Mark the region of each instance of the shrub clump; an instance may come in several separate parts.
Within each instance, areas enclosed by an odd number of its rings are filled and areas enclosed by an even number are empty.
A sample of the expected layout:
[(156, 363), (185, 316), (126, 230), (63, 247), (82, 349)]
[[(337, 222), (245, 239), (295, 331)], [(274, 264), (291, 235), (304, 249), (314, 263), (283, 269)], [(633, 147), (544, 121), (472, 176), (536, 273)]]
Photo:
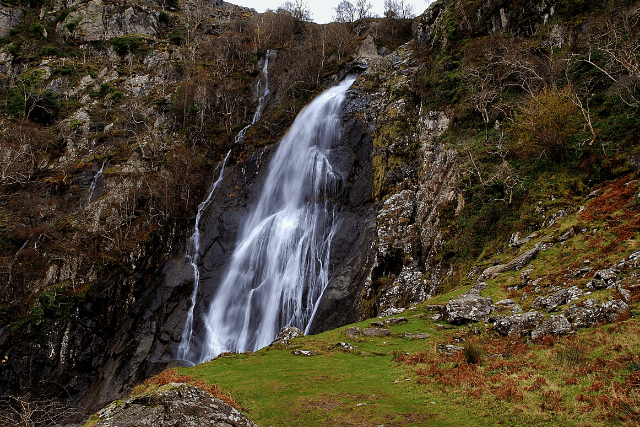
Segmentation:
[(175, 28), (169, 33), (168, 37), (169, 41), (174, 44), (178, 45), (182, 44), (182, 43), (184, 39), (184, 32), (177, 28)]
[(484, 351), (482, 344), (469, 340), (465, 343), (463, 351), (464, 359), (467, 364), (479, 364), (482, 358)]
[(559, 160), (563, 159), (572, 140), (581, 131), (581, 120), (578, 108), (573, 102), (573, 96), (569, 88), (560, 90), (555, 87), (545, 87), (542, 91), (527, 101), (516, 115), (512, 129), (512, 134), (517, 156), (524, 159), (532, 159), (542, 157), (546, 157), (552, 160)]
[(559, 350), (556, 355), (557, 360), (563, 365), (583, 365), (586, 361), (585, 350), (582, 343), (578, 342), (569, 345)]
[(143, 39), (140, 37), (122, 36), (120, 37), (116, 37), (111, 40), (111, 44), (114, 49), (118, 55), (123, 56), (129, 53), (133, 53), (137, 52), (143, 43)]

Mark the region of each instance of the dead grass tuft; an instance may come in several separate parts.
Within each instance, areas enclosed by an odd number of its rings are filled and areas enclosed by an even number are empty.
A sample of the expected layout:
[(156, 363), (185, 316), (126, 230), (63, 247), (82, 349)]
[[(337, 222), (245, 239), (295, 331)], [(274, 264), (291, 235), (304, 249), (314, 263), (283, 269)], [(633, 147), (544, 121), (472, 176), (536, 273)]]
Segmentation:
[(235, 400), (215, 384), (210, 385), (203, 381), (193, 379), (190, 375), (179, 375), (175, 369), (169, 369), (147, 380), (143, 384), (143, 389), (139, 392), (143, 393), (148, 390), (163, 386), (172, 383), (186, 383), (201, 388), (209, 393), (216, 398), (239, 410), (241, 409)]

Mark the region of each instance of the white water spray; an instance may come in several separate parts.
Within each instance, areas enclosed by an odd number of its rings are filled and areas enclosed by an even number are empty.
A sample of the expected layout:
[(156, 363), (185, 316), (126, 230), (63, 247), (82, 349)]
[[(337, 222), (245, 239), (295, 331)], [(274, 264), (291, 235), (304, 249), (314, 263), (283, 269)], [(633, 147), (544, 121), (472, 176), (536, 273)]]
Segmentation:
[(256, 87), (256, 92), (259, 96), (259, 101), (258, 106), (250, 124), (246, 126), (239, 132), (235, 138), (235, 143), (242, 143), (249, 128), (259, 120), (263, 111), (265, 101), (268, 95), (270, 95), (268, 76), (268, 67), (269, 61), (276, 53), (276, 51), (269, 50), (266, 52), (265, 61), (262, 70), (264, 78), (264, 88), (260, 96), (261, 88), (261, 81), (259, 80)]
[(212, 197), (215, 190), (222, 180), (227, 160), (231, 152), (231, 149), (225, 157), (221, 164), (220, 172), (218, 178), (212, 185), (205, 200), (199, 204), (195, 222), (194, 231), (188, 242), (186, 257), (193, 269), (194, 275), (194, 288), (191, 295), (191, 304), (189, 308), (186, 321), (178, 351), (178, 359), (185, 359), (190, 352), (194, 340), (193, 333), (193, 317), (200, 278), (198, 262), (200, 254), (200, 235), (199, 224), (203, 211), (208, 205)]
[(22, 250), (26, 247), (29, 242), (29, 240), (27, 240), (20, 248), (15, 255), (13, 259), (13, 260), (9, 266), (9, 270), (8, 283), (10, 285), (12, 281), (12, 277), (13, 269), (14, 266), (18, 260), (19, 255)]
[(96, 174), (94, 177), (90, 186), (88, 199), (87, 202), (87, 206), (91, 203), (95, 190), (98, 180), (102, 174), (106, 163), (104, 161), (100, 169)]
[(241, 352), (258, 349), (270, 344), (283, 326), (295, 326), (308, 332), (322, 294), (328, 283), (328, 268), (331, 243), (339, 224), (339, 219), (329, 201), (342, 177), (333, 169), (327, 157), (332, 143), (339, 138), (340, 124), (340, 110), (347, 91), (356, 78), (349, 78), (338, 86), (325, 91), (301, 112), (279, 146), (270, 165), (260, 199), (246, 222), (222, 283), (218, 286), (205, 319), (205, 337), (203, 347), (182, 357), (195, 363), (206, 361), (226, 351)]

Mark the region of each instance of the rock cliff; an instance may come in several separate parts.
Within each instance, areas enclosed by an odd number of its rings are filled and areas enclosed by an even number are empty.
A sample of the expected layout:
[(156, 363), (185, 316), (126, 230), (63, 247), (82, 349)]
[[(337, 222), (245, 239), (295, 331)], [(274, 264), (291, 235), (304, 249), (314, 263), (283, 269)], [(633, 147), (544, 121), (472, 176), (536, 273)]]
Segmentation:
[[(226, 266), (244, 218), (257, 197), (276, 144), (301, 108), (322, 90), (351, 74), (359, 74), (344, 106), (341, 140), (331, 149), (330, 162), (343, 178), (334, 202), (342, 219), (331, 247), (330, 278), (310, 329), (313, 334), (370, 317), (392, 315), (429, 298), (470, 285), (471, 289), (437, 310), (451, 323), (492, 321), (496, 334), (540, 338), (627, 317), (637, 270), (635, 230), (637, 189), (637, 69), (615, 60), (626, 53), (611, 35), (618, 29), (637, 41), (633, 10), (620, 6), (619, 14), (600, 19), (577, 4), (541, 1), (520, 8), (498, 1), (469, 2), (459, 7), (451, 1), (438, 1), (414, 21), (388, 18), (323, 27), (298, 20), (284, 11), (261, 14), (223, 2), (112, 3), (96, 0), (0, 9), (1, 138), (0, 181), (1, 280), (7, 284), (0, 293), (1, 394), (10, 395), (25, 389), (36, 395), (66, 400), (90, 412), (109, 401), (126, 395), (134, 385), (174, 364), (194, 286), (193, 270), (184, 254), (198, 208), (230, 149), (226, 172), (201, 217), (201, 282), (193, 329), (202, 331), (201, 316)], [(557, 265), (532, 266), (537, 255), (557, 252)], [(277, 50), (267, 76), (263, 67), (270, 50)], [(493, 303), (486, 291), (510, 297)], [(255, 109), (262, 108), (262, 118), (253, 124)], [(262, 99), (267, 82), (271, 93)]]

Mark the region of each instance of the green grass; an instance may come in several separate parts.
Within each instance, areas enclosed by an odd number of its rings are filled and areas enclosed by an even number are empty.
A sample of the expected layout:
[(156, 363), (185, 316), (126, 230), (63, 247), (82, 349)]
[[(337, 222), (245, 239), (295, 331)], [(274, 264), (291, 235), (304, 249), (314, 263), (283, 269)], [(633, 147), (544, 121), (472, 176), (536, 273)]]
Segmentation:
[[(180, 371), (195, 378), (215, 383), (231, 393), (254, 421), (260, 425), (283, 425), (296, 426), (319, 425), (339, 425), (341, 420), (356, 425), (378, 425), (382, 424), (423, 425), (427, 420), (436, 421), (442, 418), (434, 408), (425, 405), (425, 392), (411, 381), (406, 381), (406, 368), (396, 366), (392, 355), (394, 351), (406, 352), (418, 350), (427, 344), (421, 341), (397, 337), (351, 339), (341, 332), (342, 328), (319, 335), (295, 340), (291, 348), (268, 348), (251, 355), (237, 355), (222, 357), (208, 363)], [(399, 333), (424, 328), (422, 320), (413, 317), (410, 323), (390, 328)], [(357, 347), (349, 352), (330, 347), (338, 341), (347, 341)], [(292, 354), (292, 348), (308, 349), (319, 351), (315, 356), (297, 356)], [(358, 325), (362, 327), (368, 326), (368, 321)]]
[[(429, 426), (519, 425), (524, 426), (630, 425), (627, 420), (617, 418), (606, 405), (633, 405), (615, 397), (609, 403), (599, 404), (596, 397), (608, 394), (606, 383), (618, 390), (635, 370), (640, 342), (637, 332), (640, 328), (640, 321), (632, 319), (618, 324), (583, 330), (575, 337), (565, 337), (539, 344), (527, 344), (496, 337), (484, 328), (476, 339), (473, 325), (443, 329), (421, 313), (423, 307), (405, 313), (409, 323), (389, 327), (397, 334), (392, 337), (351, 339), (344, 332), (344, 327), (317, 335), (295, 339), (288, 348), (280, 345), (264, 349), (252, 354), (231, 354), (191, 368), (181, 368), (178, 372), (220, 387), (232, 396), (250, 418), (260, 426), (376, 426), (380, 425)], [(456, 338), (472, 342), (481, 358), (479, 364), (466, 365), (462, 351), (447, 357), (435, 349), (439, 343), (457, 343)], [(432, 336), (424, 341), (402, 338), (402, 332), (429, 332)], [(334, 346), (337, 341), (346, 341), (357, 347), (346, 352)], [(294, 349), (315, 350), (315, 356), (292, 355)], [(517, 393), (515, 398), (504, 394), (511, 383)], [(582, 399), (595, 399), (590, 411)], [(367, 327), (370, 320), (352, 326)]]

